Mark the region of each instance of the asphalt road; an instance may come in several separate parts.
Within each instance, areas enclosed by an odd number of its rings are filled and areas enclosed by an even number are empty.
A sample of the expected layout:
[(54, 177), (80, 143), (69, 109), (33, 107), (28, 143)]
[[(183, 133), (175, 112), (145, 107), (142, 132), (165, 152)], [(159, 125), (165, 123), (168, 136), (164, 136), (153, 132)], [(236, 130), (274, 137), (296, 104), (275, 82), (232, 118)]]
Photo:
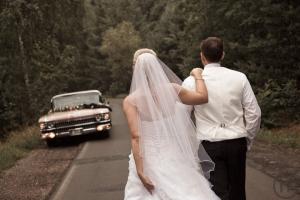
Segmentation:
[[(111, 138), (86, 142), (84, 146), (68, 171), (60, 184), (50, 198), (50, 200), (122, 200), (128, 172), (128, 156), (130, 152), (130, 148), (129, 131), (122, 110), (122, 99), (112, 99), (111, 103), (113, 110), (112, 121), (113, 119), (113, 127), (111, 131)], [(284, 186), (274, 182), (272, 178), (249, 166), (247, 166), (247, 200), (279, 200), (286, 199), (295, 200), (300, 198), (294, 196), (287, 191)]]

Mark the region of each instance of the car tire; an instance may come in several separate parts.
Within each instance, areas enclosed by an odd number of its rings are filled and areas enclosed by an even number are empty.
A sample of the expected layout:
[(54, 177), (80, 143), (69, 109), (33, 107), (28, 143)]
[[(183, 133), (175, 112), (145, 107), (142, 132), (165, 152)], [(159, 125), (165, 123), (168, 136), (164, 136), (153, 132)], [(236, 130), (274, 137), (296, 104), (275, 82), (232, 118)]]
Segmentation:
[(104, 131), (103, 134), (104, 138), (109, 138), (110, 136), (110, 131), (108, 130)]
[(53, 139), (51, 140), (46, 140), (47, 146), (51, 148), (52, 147), (56, 147), (58, 145), (57, 140)]

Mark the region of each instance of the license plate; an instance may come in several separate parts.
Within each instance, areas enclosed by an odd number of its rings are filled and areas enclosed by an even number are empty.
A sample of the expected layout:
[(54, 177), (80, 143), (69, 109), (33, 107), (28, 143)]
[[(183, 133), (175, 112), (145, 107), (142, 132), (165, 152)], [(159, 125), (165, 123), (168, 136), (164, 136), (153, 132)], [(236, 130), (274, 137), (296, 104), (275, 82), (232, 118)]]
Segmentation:
[(70, 130), (70, 134), (73, 136), (80, 135), (82, 134), (82, 129), (72, 129), (74, 130)]

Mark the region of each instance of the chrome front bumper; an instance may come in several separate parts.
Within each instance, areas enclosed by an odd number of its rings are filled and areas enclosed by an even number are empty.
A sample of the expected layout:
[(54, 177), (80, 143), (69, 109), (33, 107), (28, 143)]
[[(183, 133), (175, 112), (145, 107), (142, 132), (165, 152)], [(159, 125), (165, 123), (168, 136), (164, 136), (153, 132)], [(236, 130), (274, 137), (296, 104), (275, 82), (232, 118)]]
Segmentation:
[(41, 139), (45, 140), (57, 138), (70, 137), (74, 136), (83, 135), (94, 133), (99, 133), (110, 130), (111, 128), (111, 122), (108, 123), (98, 124), (94, 127), (86, 128), (76, 127), (78, 128), (69, 129), (68, 131), (56, 132), (53, 131), (53, 132), (42, 133), (41, 135)]

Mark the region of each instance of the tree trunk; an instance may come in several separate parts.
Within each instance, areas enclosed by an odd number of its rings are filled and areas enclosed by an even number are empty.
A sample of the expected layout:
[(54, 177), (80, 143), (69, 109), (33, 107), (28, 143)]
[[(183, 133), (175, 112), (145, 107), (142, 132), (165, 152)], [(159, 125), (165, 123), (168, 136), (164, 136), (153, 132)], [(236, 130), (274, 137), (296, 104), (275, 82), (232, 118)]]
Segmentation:
[(22, 116), (22, 122), (27, 121), (27, 119), (31, 117), (32, 113), (32, 108), (31, 104), (32, 100), (32, 96), (30, 87), (29, 70), (27, 65), (27, 61), (24, 44), (23, 35), (24, 30), (25, 26), (23, 16), (19, 8), (17, 11), (17, 16), (19, 20), (18, 27), (18, 42), (20, 54), (20, 63), (23, 76), (23, 80), (25, 88), (24, 93), (24, 100), (22, 103), (23, 106), (21, 107), (25, 108), (26, 112), (23, 111), (22, 114), (26, 116)]

